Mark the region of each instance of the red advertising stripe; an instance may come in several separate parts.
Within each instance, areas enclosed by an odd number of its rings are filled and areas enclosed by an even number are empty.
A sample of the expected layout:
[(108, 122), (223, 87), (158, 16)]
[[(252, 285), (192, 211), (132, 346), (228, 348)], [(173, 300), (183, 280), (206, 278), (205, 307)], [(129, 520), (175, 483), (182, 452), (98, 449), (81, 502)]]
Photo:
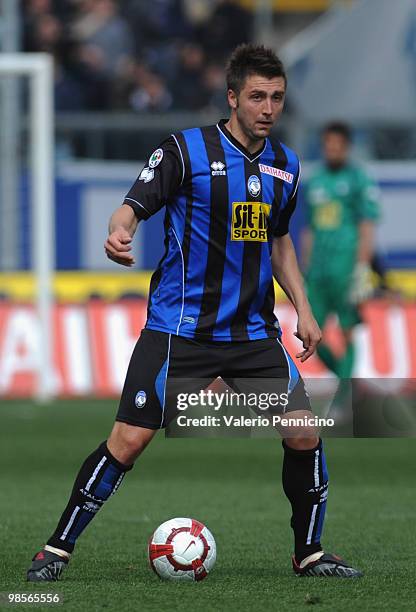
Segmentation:
[(2, 303), (0, 313), (0, 395), (8, 395), (16, 397), (26, 397), (32, 395), (37, 383), (38, 349), (41, 341), (34, 311), (30, 306), (15, 306)]
[(92, 360), (93, 386), (94, 393), (98, 396), (107, 397), (112, 395), (112, 390), (109, 384), (110, 377), (107, 366), (108, 362), (107, 357), (106, 334), (104, 319), (106, 304), (99, 300), (92, 300), (86, 306), (88, 314)]
[(64, 307), (62, 305), (58, 305), (54, 308), (53, 319), (53, 328), (54, 342), (53, 353), (54, 363), (56, 367), (56, 372), (59, 379), (59, 394), (65, 396), (71, 395), (71, 390), (68, 378), (68, 372), (66, 367), (66, 348), (63, 339), (64, 336), (62, 328), (63, 322), (62, 312)]
[[(93, 394), (100, 397), (113, 397), (119, 395), (132, 350), (146, 319), (146, 302), (140, 298), (111, 303), (95, 300), (85, 304), (56, 306), (52, 322), (55, 336), (54, 355), (54, 376), (57, 392), (61, 396), (80, 396)], [(354, 337), (357, 344), (357, 368), (355, 375), (364, 377), (371, 376), (402, 378), (416, 378), (416, 304), (394, 304), (382, 301), (375, 301), (364, 306), (362, 314), (366, 324), (357, 328)], [(27, 397), (33, 396), (37, 383), (38, 351), (42, 341), (37, 317), (32, 307), (2, 302), (0, 306), (0, 396)], [(297, 323), (297, 316), (291, 305), (279, 304), (278, 315), (283, 331), (283, 342), (305, 377), (327, 376), (329, 374), (315, 355), (302, 365), (294, 356), (302, 350), (302, 344), (293, 336)], [(342, 351), (342, 343), (334, 322), (330, 322), (325, 331), (325, 338), (337, 352)]]
[(408, 347), (409, 351), (410, 373), (409, 377), (416, 379), (416, 304), (413, 303), (404, 305), (403, 308), (406, 318), (407, 329)]
[(388, 319), (389, 311), (389, 307), (386, 302), (376, 301), (378, 302), (367, 303), (362, 310), (362, 315), (368, 326), (370, 337), (371, 346), (374, 347), (373, 360), (375, 370), (382, 376), (388, 376), (392, 366), (391, 361), (395, 357), (392, 353), (391, 338), (389, 332), (389, 323)]

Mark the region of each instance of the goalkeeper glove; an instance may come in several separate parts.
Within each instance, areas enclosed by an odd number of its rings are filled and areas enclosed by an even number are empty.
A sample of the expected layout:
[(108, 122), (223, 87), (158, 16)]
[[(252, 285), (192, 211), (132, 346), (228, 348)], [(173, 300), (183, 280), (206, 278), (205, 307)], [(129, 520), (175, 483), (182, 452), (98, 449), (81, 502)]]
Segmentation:
[(373, 288), (371, 280), (371, 267), (366, 263), (358, 262), (355, 267), (351, 281), (349, 295), (349, 300), (351, 304), (356, 305), (370, 298), (373, 292)]

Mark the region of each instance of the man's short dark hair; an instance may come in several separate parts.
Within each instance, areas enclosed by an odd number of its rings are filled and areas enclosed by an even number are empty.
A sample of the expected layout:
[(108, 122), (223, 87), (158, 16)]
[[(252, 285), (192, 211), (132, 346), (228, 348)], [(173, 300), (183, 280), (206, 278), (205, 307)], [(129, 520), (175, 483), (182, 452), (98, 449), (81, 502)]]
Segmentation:
[(331, 121), (324, 126), (322, 130), (322, 136), (332, 133), (338, 134), (344, 138), (346, 142), (350, 143), (352, 139), (352, 132), (350, 126), (346, 122), (340, 121)]
[(244, 86), (246, 78), (252, 75), (259, 75), (270, 79), (280, 77), (284, 79), (286, 88), (287, 79), (283, 64), (273, 50), (262, 45), (248, 44), (242, 44), (235, 48), (228, 61), (226, 68), (226, 74), (227, 88), (232, 90), (238, 95)]

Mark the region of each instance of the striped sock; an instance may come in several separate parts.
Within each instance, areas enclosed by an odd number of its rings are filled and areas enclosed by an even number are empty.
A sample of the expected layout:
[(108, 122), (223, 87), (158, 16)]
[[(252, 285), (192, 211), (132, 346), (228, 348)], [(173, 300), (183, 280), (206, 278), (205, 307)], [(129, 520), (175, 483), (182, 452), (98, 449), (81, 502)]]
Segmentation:
[(76, 478), (69, 501), (60, 519), (55, 531), (47, 543), (47, 545), (72, 553), (77, 539), (91, 521), (107, 499), (116, 492), (121, 483), (126, 472), (134, 466), (125, 466), (115, 459), (109, 451), (104, 441), (84, 462)]
[(299, 563), (308, 556), (323, 549), (320, 542), (324, 521), (328, 488), (328, 476), (324, 452), (322, 446), (322, 439), (316, 448), (308, 450), (295, 450), (291, 448), (283, 441), (284, 455), (282, 479), (284, 491), (292, 506), (292, 513), (291, 524), (295, 538), (295, 559)]

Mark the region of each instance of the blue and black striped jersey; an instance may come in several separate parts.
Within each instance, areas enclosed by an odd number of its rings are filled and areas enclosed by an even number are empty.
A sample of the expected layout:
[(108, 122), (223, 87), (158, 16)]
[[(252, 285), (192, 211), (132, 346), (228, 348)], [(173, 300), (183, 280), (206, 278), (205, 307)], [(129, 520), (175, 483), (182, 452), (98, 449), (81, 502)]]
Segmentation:
[(223, 120), (217, 125), (186, 130), (171, 136), (154, 152), (123, 202), (131, 206), (139, 219), (144, 220), (165, 206), (165, 253), (152, 277), (146, 328), (193, 338), (218, 341), (238, 341), (276, 337), (280, 330), (274, 311), (275, 302), (271, 260), (273, 238), (287, 234), (290, 217), (295, 207), (300, 171), (299, 161), (295, 153), (283, 144), (266, 139), (263, 148), (251, 155), (228, 131)]

